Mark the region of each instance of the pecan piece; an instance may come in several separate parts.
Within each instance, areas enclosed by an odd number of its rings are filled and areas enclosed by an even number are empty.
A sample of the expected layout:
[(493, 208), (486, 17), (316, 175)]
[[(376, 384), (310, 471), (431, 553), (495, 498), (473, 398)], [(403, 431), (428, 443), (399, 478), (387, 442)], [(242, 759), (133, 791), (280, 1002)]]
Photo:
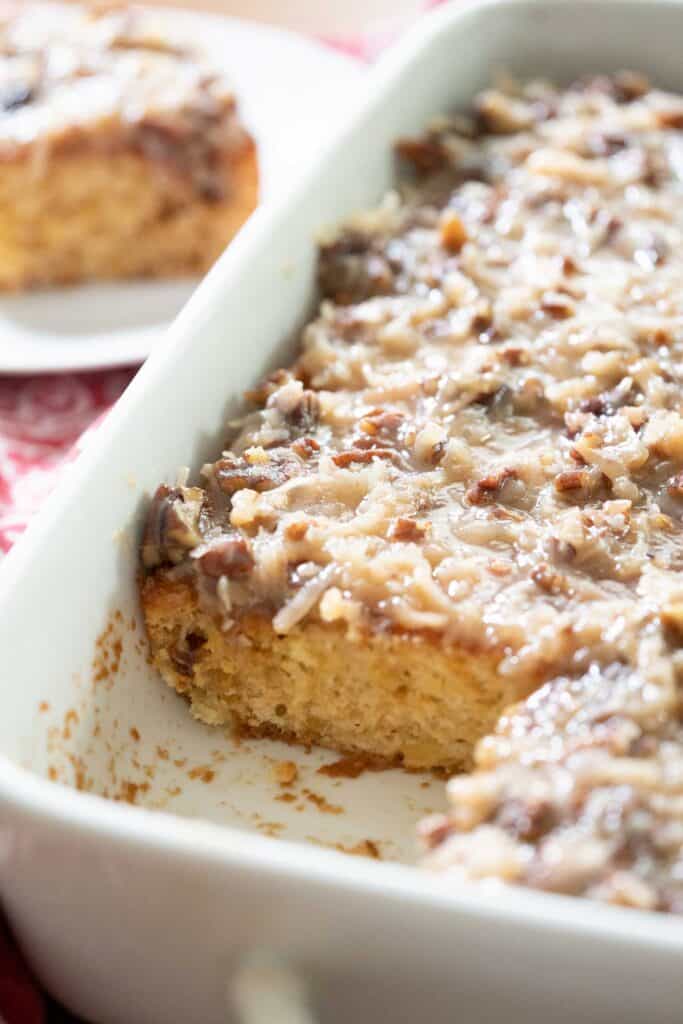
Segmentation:
[(665, 129), (679, 130), (683, 129), (683, 109), (671, 109), (657, 112), (656, 119), (658, 126)]
[(511, 799), (503, 805), (496, 819), (496, 824), (522, 841), (534, 842), (549, 831), (556, 824), (556, 815), (552, 804), (546, 800), (525, 800)]
[(563, 574), (551, 570), (547, 563), (540, 563), (531, 571), (530, 576), (537, 587), (546, 593), (554, 595), (563, 594), (568, 595), (571, 591), (567, 579)]
[(575, 491), (587, 488), (590, 481), (589, 474), (584, 470), (577, 469), (575, 470), (568, 470), (560, 472), (555, 478), (554, 483), (555, 490), (560, 493)]
[(453, 210), (447, 210), (441, 218), (439, 233), (441, 245), (450, 252), (455, 254), (459, 253), (468, 239), (467, 231), (460, 217)]
[(363, 432), (372, 436), (381, 435), (395, 437), (399, 428), (404, 420), (404, 413), (394, 410), (385, 410), (380, 408), (371, 410), (360, 422), (359, 426)]
[(238, 579), (247, 576), (253, 568), (254, 560), (250, 547), (246, 539), (239, 535), (231, 535), (217, 538), (197, 554), (197, 562), (200, 569), (205, 575), (215, 578), (225, 576), (231, 579)]
[(292, 476), (295, 470), (295, 463), (271, 457), (269, 462), (250, 465), (244, 460), (227, 454), (215, 464), (215, 478), (219, 487), (224, 493), (231, 495), (244, 488), (249, 488), (260, 493), (271, 490), (279, 486)]
[(405, 542), (418, 542), (424, 539), (427, 529), (426, 524), (420, 523), (413, 519), (405, 517), (399, 517), (392, 526), (389, 535), (389, 539)]
[(590, 413), (596, 416), (612, 416), (616, 411), (624, 406), (633, 404), (636, 400), (636, 392), (629, 378), (625, 378), (618, 384), (609, 390), (583, 400), (579, 405), (579, 411)]
[(199, 521), (204, 495), (199, 488), (171, 488), (162, 484), (155, 493), (148, 511), (141, 548), (142, 565), (148, 570), (166, 564), (176, 564), (182, 560), (188, 552), (201, 543), (202, 537), (199, 528)]
[(608, 412), (609, 406), (607, 402), (605, 394), (592, 396), (580, 402), (579, 407), (580, 411), (600, 417), (604, 415)]
[(315, 391), (308, 389), (304, 389), (297, 403), (283, 415), (288, 425), (294, 428), (298, 434), (309, 434), (314, 430), (320, 420), (320, 399)]
[(565, 276), (573, 276), (578, 272), (579, 268), (574, 259), (570, 256), (564, 256), (562, 260), (561, 267), (562, 271)]
[(302, 459), (309, 459), (320, 450), (320, 445), (313, 437), (303, 437), (292, 443), (292, 451)]
[(511, 467), (507, 467), (499, 471), (489, 474), (479, 480), (466, 491), (466, 500), (473, 505), (481, 505), (493, 502), (500, 496), (505, 484), (509, 481), (519, 479), (517, 470)]
[(610, 490), (610, 481), (595, 466), (586, 466), (579, 469), (571, 469), (562, 471), (555, 477), (554, 486), (556, 493), (568, 502), (583, 502), (595, 497), (601, 489)]
[(377, 244), (372, 238), (357, 231), (349, 231), (331, 243), (321, 247), (318, 268), (318, 285), (323, 296), (341, 304), (346, 305), (391, 292), (394, 284), (394, 272), (384, 253), (376, 248)]
[(436, 135), (426, 135), (421, 137), (399, 139), (394, 147), (399, 157), (411, 164), (418, 176), (426, 176), (445, 169), (450, 164), (450, 159), (442, 140)]
[(574, 313), (574, 309), (573, 305), (566, 296), (558, 292), (554, 292), (548, 291), (541, 297), (540, 306), (541, 311), (554, 319), (560, 320), (570, 318)]
[(284, 532), (287, 539), (293, 542), (298, 542), (304, 539), (308, 531), (309, 525), (307, 522), (298, 520), (290, 523), (286, 526)]
[(614, 86), (617, 97), (620, 102), (629, 102), (642, 97), (650, 91), (650, 83), (648, 79), (644, 74), (634, 71), (625, 70), (616, 73), (614, 76)]
[(676, 636), (679, 640), (683, 638), (683, 602), (672, 602), (662, 608), (660, 612), (660, 618), (664, 627)]
[(525, 366), (530, 364), (531, 360), (530, 352), (521, 346), (517, 345), (508, 345), (499, 352), (500, 358), (506, 362), (509, 366), (516, 367)]
[(369, 463), (375, 458), (393, 461), (397, 460), (397, 453), (392, 449), (376, 447), (370, 447), (364, 448), (357, 446), (356, 447), (340, 452), (331, 458), (335, 465), (341, 468), (345, 468), (354, 463)]

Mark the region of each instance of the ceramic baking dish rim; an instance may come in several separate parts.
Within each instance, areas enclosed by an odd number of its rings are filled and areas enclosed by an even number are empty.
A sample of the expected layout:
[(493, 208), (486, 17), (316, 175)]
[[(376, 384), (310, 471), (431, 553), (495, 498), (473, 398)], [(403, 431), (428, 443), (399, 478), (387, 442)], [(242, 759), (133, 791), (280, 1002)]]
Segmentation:
[[(663, 949), (683, 951), (683, 934), (676, 920), (651, 913), (603, 906), (571, 898), (506, 887), (448, 882), (405, 865), (372, 862), (286, 840), (272, 840), (237, 828), (175, 817), (162, 811), (145, 810), (59, 785), (21, 767), (0, 753), (0, 804), (11, 805), (22, 818), (57, 828), (72, 829), (152, 853), (159, 853), (183, 861), (251, 870), (293, 879), (303, 876), (310, 883), (451, 909), (474, 916), (503, 918), (547, 929), (595, 935), (626, 943), (656, 944)], [(464, 21), (476, 10), (518, 6), (527, 10), (531, 1), (546, 9), (564, 4), (567, 0), (461, 0), (456, 9), (447, 5), (429, 15), (368, 74), (369, 89), (310, 167), (278, 202), (257, 211), (236, 242), (223, 255), (171, 327), (167, 343), (150, 358), (98, 432), (98, 436), (71, 469), (18, 546), (7, 557), (0, 582), (0, 607), (11, 598), (13, 584), (30, 560), (33, 547), (52, 527), (99, 459), (103, 459), (129, 409), (144, 396), (182, 351), (187, 326), (198, 327), (241, 262), (247, 260), (294, 202), (314, 183), (327, 160), (354, 132), (361, 119), (392, 90), (397, 80), (446, 25)], [(609, 0), (622, 7), (641, 6), (641, 0)], [(656, 0), (659, 7), (681, 7), (681, 0)], [(593, 0), (574, 0), (577, 7), (590, 4)]]

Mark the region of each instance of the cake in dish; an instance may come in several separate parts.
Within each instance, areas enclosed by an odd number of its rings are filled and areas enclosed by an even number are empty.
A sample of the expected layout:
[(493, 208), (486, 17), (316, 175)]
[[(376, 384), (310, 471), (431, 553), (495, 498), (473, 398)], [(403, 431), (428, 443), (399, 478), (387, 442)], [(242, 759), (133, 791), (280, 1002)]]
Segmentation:
[(683, 422), (680, 384), (683, 349), (683, 99), (651, 88), (639, 74), (624, 73), (559, 89), (545, 82), (488, 90), (477, 98), (472, 114), (441, 118), (421, 137), (400, 140), (397, 151), (413, 175), (376, 210), (355, 218), (320, 246), (320, 310), (303, 332), (299, 359), (249, 396), (256, 408), (236, 427), (227, 450), (202, 472), (201, 486), (160, 487), (152, 501), (142, 547), (142, 599), (155, 664), (203, 721), (324, 746), (414, 768), (468, 769), (477, 739), (474, 773), (451, 781), (452, 811), (422, 825), (430, 868), (470, 877), (493, 877), (655, 909), (683, 910), (683, 772), (680, 675), (683, 628)]
[(258, 188), (255, 146), (239, 119), (234, 94), (222, 75), (176, 41), (158, 34), (152, 16), (132, 9), (96, 9), (41, 4), (2, 8), (0, 12), (0, 289), (14, 290), (94, 279), (171, 276), (201, 273), (207, 269), (255, 207)]

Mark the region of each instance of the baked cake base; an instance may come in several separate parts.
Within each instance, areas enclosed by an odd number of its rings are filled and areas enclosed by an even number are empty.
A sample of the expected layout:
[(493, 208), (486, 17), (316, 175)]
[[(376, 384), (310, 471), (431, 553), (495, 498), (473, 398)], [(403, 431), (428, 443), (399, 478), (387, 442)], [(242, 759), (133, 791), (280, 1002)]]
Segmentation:
[(274, 633), (270, 619), (253, 615), (244, 618), (226, 634), (218, 621), (201, 609), (191, 585), (156, 575), (144, 581), (141, 596), (154, 662), (167, 683), (189, 699), (193, 716), (209, 725), (230, 725), (242, 732), (277, 737), (307, 745), (319, 745), (346, 754), (361, 754), (374, 764), (399, 765), (416, 770), (464, 770), (471, 765), (474, 743), (493, 727), (503, 708), (517, 697), (496, 673), (499, 655), (438, 644), (417, 635), (378, 634), (354, 640), (338, 625), (310, 622), (294, 627), (285, 637)]

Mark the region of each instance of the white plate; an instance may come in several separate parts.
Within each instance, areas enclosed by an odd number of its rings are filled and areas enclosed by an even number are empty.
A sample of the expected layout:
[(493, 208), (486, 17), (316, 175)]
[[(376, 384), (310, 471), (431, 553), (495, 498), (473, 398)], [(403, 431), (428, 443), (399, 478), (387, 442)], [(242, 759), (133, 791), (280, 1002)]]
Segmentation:
[[(282, 192), (309, 162), (351, 98), (363, 74), (362, 64), (326, 46), (282, 30), (239, 20), (186, 11), (154, 10), (154, 19), (163, 27), (202, 48), (216, 66), (223, 69), (234, 84), (242, 114), (258, 145), (262, 179), (262, 201)], [(0, 373), (52, 372), (131, 365), (143, 361), (197, 286), (195, 280), (98, 284), (0, 298)]]

